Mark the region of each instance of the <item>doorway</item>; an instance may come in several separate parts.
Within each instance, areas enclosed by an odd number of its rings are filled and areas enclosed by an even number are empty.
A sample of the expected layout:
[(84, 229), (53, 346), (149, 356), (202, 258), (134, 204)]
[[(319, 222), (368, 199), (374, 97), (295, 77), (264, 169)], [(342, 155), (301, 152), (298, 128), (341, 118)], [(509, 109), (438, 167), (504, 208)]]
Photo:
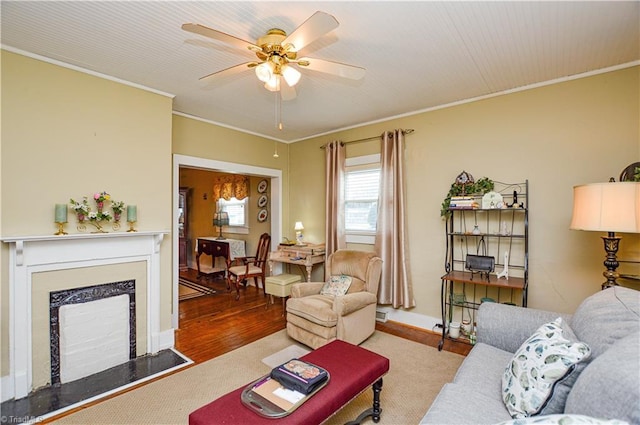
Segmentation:
[(187, 167), (220, 172), (264, 177), (270, 179), (269, 185), (271, 204), (271, 230), (272, 241), (278, 241), (282, 239), (282, 170), (225, 162), (221, 161), (175, 154), (173, 158), (173, 213), (172, 246), (173, 280), (172, 291), (173, 295), (172, 310), (172, 325), (174, 329), (179, 329), (179, 296), (178, 292), (179, 272), (178, 244), (179, 198), (179, 185), (180, 167)]

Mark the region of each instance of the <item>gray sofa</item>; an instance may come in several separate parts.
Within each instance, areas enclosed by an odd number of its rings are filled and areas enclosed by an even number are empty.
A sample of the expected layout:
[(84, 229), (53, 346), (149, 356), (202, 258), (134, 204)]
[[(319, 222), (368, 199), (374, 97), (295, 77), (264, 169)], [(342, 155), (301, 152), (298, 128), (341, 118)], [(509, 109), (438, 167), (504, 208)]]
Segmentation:
[(606, 420), (616, 419), (633, 424), (640, 424), (640, 292), (622, 287), (613, 287), (597, 293), (585, 299), (574, 314), (570, 315), (493, 303), (482, 303), (477, 313), (477, 343), (463, 362), (452, 382), (445, 385), (423, 418), (420, 424), (494, 424), (513, 420), (502, 401), (502, 376), (507, 365), (517, 350), (541, 325), (562, 317), (574, 334), (573, 338), (588, 344), (592, 355), (582, 363), (583, 370), (577, 367), (573, 373), (580, 372), (564, 385), (555, 385), (552, 398), (556, 404), (549, 402), (536, 418), (557, 418), (559, 414), (584, 416)]

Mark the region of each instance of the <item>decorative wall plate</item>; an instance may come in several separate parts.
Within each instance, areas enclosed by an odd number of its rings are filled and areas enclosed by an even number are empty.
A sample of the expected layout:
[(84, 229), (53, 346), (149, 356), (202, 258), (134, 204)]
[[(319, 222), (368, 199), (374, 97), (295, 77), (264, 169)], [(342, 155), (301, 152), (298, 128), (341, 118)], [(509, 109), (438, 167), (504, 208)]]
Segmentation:
[(503, 198), (501, 194), (492, 191), (486, 193), (482, 198), (482, 209), (492, 209), (501, 208), (503, 202)]
[(261, 209), (258, 213), (258, 221), (260, 222), (265, 222), (268, 216), (268, 211), (265, 209)]
[(258, 200), (258, 202), (257, 204), (259, 208), (262, 208), (266, 206), (268, 202), (268, 199), (266, 195), (261, 195)]
[(636, 162), (631, 164), (624, 169), (622, 171), (620, 175), (619, 180), (620, 182), (627, 181), (635, 181), (634, 179), (637, 174), (636, 170), (640, 169), (640, 162)]
[(257, 189), (259, 193), (265, 193), (268, 187), (268, 183), (266, 179), (262, 179), (258, 184)]

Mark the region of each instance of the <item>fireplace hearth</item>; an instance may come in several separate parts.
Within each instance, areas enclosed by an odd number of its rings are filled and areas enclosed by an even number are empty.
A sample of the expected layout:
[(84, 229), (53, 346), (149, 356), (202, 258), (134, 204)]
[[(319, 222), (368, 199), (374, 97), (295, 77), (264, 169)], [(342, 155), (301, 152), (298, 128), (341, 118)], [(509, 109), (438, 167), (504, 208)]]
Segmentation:
[(37, 423), (83, 405), (126, 389), (157, 377), (187, 366), (192, 362), (173, 350), (167, 349), (154, 354), (142, 356), (115, 367), (68, 383), (40, 388), (32, 392), (26, 397), (16, 400), (11, 400), (4, 402), (0, 405), (2, 423), (12, 424), (32, 422)]

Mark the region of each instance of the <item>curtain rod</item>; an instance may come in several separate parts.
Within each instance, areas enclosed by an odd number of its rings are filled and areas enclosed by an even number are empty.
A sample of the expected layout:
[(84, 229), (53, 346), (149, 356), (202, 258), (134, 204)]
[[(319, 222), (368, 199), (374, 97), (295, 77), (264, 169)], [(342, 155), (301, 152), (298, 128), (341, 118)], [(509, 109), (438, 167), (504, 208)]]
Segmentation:
[[(344, 144), (362, 142), (367, 141), (376, 140), (381, 138), (381, 136), (375, 136), (371, 137), (359, 139), (348, 141), (342, 142), (340, 142)], [(407, 130), (403, 130), (403, 134), (407, 135), (412, 133), (416, 130), (412, 129), (405, 129)], [(324, 149), (326, 148), (326, 144), (320, 147), (320, 149)]]

